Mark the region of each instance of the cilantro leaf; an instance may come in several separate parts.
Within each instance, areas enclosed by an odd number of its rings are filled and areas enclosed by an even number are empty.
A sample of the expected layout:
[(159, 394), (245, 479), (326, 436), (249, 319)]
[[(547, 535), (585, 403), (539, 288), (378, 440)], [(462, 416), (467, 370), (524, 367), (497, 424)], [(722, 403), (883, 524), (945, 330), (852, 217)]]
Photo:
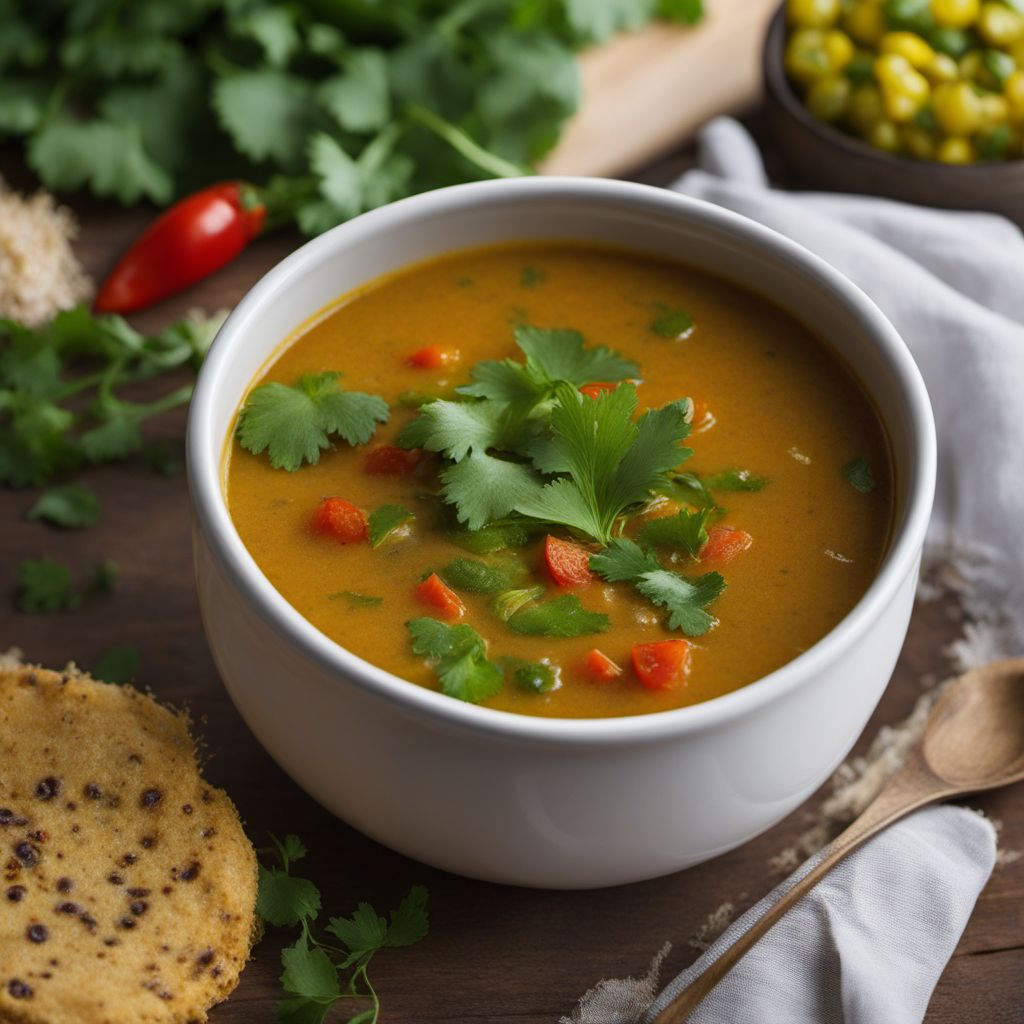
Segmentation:
[(350, 953), (343, 965), (347, 967), (354, 963), (367, 959), (384, 945), (387, 929), (387, 921), (378, 915), (372, 905), (362, 902), (350, 917), (331, 917), (326, 930), (340, 940)]
[(587, 610), (576, 595), (564, 595), (546, 602), (526, 606), (513, 614), (507, 620), (507, 626), (515, 632), (526, 635), (552, 637), (574, 637), (605, 632), (609, 627), (610, 621), (607, 615)]
[(717, 621), (705, 608), (725, 589), (725, 582), (718, 573), (708, 573), (692, 580), (662, 568), (656, 557), (634, 541), (616, 537), (606, 550), (590, 557), (590, 568), (609, 582), (631, 582), (640, 594), (655, 604), (665, 607), (669, 612), (668, 626), (672, 629), (679, 629), (687, 635), (695, 637), (705, 634)]
[(509, 548), (520, 547), (528, 542), (531, 531), (524, 524), (513, 522), (492, 522), (477, 530), (459, 529), (449, 529), (446, 534), (451, 541), (464, 549), (476, 554), (484, 554)]
[(508, 571), (500, 567), (468, 558), (457, 558), (440, 570), (439, 575), (450, 586), (456, 589), (474, 593), (492, 594), (510, 587), (513, 581)]
[(719, 513), (724, 512), (717, 503), (699, 476), (692, 472), (684, 472), (671, 475), (667, 480), (659, 482), (655, 487), (657, 491), (673, 499), (685, 502), (699, 509), (706, 509)]
[(403, 507), (398, 505), (384, 505), (371, 512), (368, 518), (368, 526), (371, 548), (377, 548), (398, 529), (415, 518), (414, 514)]
[(862, 493), (869, 493), (874, 490), (875, 484), (873, 472), (866, 458), (860, 457), (849, 462), (842, 467), (841, 472), (843, 476), (854, 489)]
[(71, 570), (66, 565), (47, 558), (33, 560), (25, 560), (19, 563), (17, 570), (18, 591), (17, 602), (21, 611), (28, 613), (55, 612), (73, 607), (79, 602), (73, 590)]
[(291, 926), (316, 917), (321, 905), (320, 892), (310, 880), (291, 876), (286, 868), (267, 867), (260, 865), (257, 903), (256, 907), (258, 915), (271, 924), (279, 926)]
[(457, 462), (462, 460), (472, 451), (483, 452), (499, 443), (508, 414), (508, 406), (499, 402), (455, 402), (442, 399), (435, 399), (422, 406), (419, 415), (404, 426), (398, 437), (399, 445), (406, 448), (421, 448), (441, 453)]
[(711, 490), (716, 490), (746, 492), (757, 492), (764, 488), (768, 482), (767, 477), (758, 476), (745, 469), (729, 469), (705, 477), (703, 482), (705, 487)]
[(645, 573), (635, 584), (637, 590), (654, 603), (666, 607), (669, 612), (668, 628), (682, 630), (687, 636), (696, 637), (705, 634), (718, 620), (704, 609), (725, 589), (725, 583), (721, 575), (715, 572), (705, 574), (692, 581), (667, 570)]
[(68, 484), (51, 488), (43, 493), (32, 506), (28, 513), (29, 519), (39, 519), (70, 529), (86, 527), (96, 524), (100, 513), (100, 502), (94, 491), (82, 484)]
[(538, 501), (542, 485), (532, 470), (525, 464), (507, 461), (479, 452), (474, 452), (466, 458), (444, 469), (440, 474), (446, 500), (454, 504), (460, 521), (465, 522), (471, 531), (478, 531), (494, 520), (502, 518), (523, 505)]
[(304, 934), (295, 944), (282, 950), (281, 958), (284, 969), (280, 979), (283, 989), (311, 1000), (335, 1000), (341, 997), (336, 968), (322, 948), (316, 947), (311, 948)]
[(502, 685), (502, 673), (486, 656), (486, 642), (472, 627), (466, 624), (451, 626), (433, 618), (421, 617), (405, 623), (411, 634), (413, 652), (433, 662), (444, 694), (476, 704), (496, 694)]
[(699, 22), (704, 16), (703, 0), (658, 0), (656, 13), (660, 17), (689, 25), (693, 25)]
[(293, 862), (303, 859), (308, 853), (308, 849), (297, 835), (288, 833), (283, 840), (278, 840), (275, 835), (270, 834), (270, 838), (274, 843), (285, 868), (289, 869)]
[(659, 303), (655, 305), (656, 313), (655, 318), (649, 323), (649, 329), (657, 335), (674, 340), (684, 340), (693, 332), (695, 324), (692, 316), (685, 310), (671, 308), (663, 304)]
[(545, 662), (527, 662), (514, 658), (505, 658), (503, 662), (512, 675), (513, 680), (520, 689), (532, 693), (546, 693), (556, 689), (559, 683), (558, 670)]
[(658, 410), (649, 410), (635, 423), (632, 418), (637, 402), (635, 387), (625, 384), (594, 399), (584, 397), (566, 385), (559, 385), (551, 418), (551, 449), (570, 472), (517, 500), (514, 509), (527, 517), (574, 528), (604, 544), (609, 543), (616, 520), (627, 507), (645, 500), (667, 471), (674, 468), (691, 453), (679, 444), (690, 433), (683, 403), (672, 403)]
[(383, 399), (366, 393), (342, 391), (338, 382), (341, 374), (329, 372), (303, 375), (294, 387), (275, 382), (260, 385), (250, 393), (240, 415), (237, 431), (240, 444), (255, 455), (267, 450), (272, 467), (295, 471), (305, 462), (317, 464), (322, 450), (330, 446), (329, 434), (337, 434), (351, 445), (366, 443), (373, 435), (377, 424), (388, 420), (389, 410)]
[(111, 684), (120, 685), (130, 682), (136, 675), (139, 663), (139, 652), (134, 647), (122, 646), (109, 648), (102, 653), (90, 671), (93, 678)]
[(645, 545), (675, 548), (685, 550), (692, 558), (697, 558), (701, 549), (708, 540), (707, 524), (711, 516), (711, 510), (703, 509), (694, 513), (683, 509), (675, 515), (652, 520), (644, 524), (637, 535), (638, 542)]
[(428, 892), (424, 886), (413, 886), (397, 908), (389, 913), (390, 919), (384, 942), (385, 946), (394, 948), (413, 945), (423, 939), (428, 932), (429, 922), (427, 907), (428, 903)]
[(355, 133), (382, 129), (391, 117), (391, 103), (389, 87), (387, 58), (383, 51), (372, 47), (350, 51), (344, 62), (344, 73), (324, 80), (317, 89), (317, 97), (342, 128)]
[(535, 585), (530, 587), (504, 591), (495, 596), (492, 603), (493, 609), (499, 618), (506, 621), (522, 608), (544, 596), (546, 590), (543, 585)]

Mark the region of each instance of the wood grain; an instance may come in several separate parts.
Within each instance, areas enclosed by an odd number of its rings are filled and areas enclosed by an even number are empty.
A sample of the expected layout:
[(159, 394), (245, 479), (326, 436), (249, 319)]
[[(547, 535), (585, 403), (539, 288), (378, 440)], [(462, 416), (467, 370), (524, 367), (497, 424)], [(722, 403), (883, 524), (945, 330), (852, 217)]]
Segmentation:
[[(188, 499), (183, 476), (163, 479), (138, 466), (97, 468), (84, 474), (105, 505), (102, 523), (86, 533), (62, 533), (23, 519), (35, 492), (0, 491), (0, 578), (9, 592), (18, 559), (46, 554), (83, 568), (103, 557), (115, 558), (122, 572), (114, 595), (64, 615), (26, 616), (14, 612), (7, 592), (0, 605), (0, 647), (19, 643), (29, 658), (57, 667), (72, 659), (88, 667), (108, 645), (132, 644), (141, 650), (141, 681), (163, 699), (190, 708), (206, 740), (209, 778), (234, 796), (253, 841), (263, 847), (267, 831), (300, 833), (312, 852), (303, 865), (322, 887), (329, 912), (348, 913), (360, 899), (391, 907), (411, 884), (422, 882), (431, 889), (432, 923), (429, 939), (413, 949), (388, 951), (374, 965), (373, 977), (383, 1000), (383, 1022), (553, 1024), (599, 978), (642, 973), (662, 940), (675, 944), (664, 970), (675, 973), (698, 955), (686, 942), (709, 913), (728, 900), (741, 912), (775, 883), (767, 862), (807, 825), (807, 805), (771, 831), (723, 857), (661, 880), (596, 892), (541, 892), (476, 883), (426, 868), (372, 843), (322, 809), (293, 785), (259, 747), (232, 706), (216, 674), (203, 637), (193, 587)], [(1020, 1024), (1024, 1017), (1024, 869), (1023, 861), (998, 870), (985, 890), (929, 1011), (927, 1024)], [(865, 736), (909, 713), (920, 690), (920, 676), (948, 670), (941, 650), (958, 629), (947, 608), (933, 605), (917, 609), (904, 655)], [(154, 327), (196, 305), (210, 309), (235, 303), (256, 279), (300, 241), (295, 236), (279, 235), (259, 242), (229, 269), (166, 306), (137, 319), (141, 326)], [(282, 934), (273, 931), (261, 942), (236, 994), (210, 1016), (214, 1024), (269, 1024), (273, 1021)], [(84, 225), (79, 251), (93, 274), (103, 273), (152, 213), (76, 200)], [(1024, 810), (1019, 787), (971, 802), (1004, 822), (1003, 842), (1010, 849), (1024, 849)], [(185, 417), (177, 412), (157, 424), (162, 435), (181, 438)], [(644, 175), (652, 183), (669, 180), (664, 168)]]
[(739, 112), (754, 107), (761, 92), (761, 49), (769, 18), (778, 5), (778, 0), (708, 0), (706, 18), (693, 29), (657, 23), (635, 34), (621, 36), (586, 53), (582, 59), (582, 105), (568, 124), (559, 144), (542, 164), (543, 174), (614, 176), (627, 172), (667, 153), (705, 121), (718, 114)]

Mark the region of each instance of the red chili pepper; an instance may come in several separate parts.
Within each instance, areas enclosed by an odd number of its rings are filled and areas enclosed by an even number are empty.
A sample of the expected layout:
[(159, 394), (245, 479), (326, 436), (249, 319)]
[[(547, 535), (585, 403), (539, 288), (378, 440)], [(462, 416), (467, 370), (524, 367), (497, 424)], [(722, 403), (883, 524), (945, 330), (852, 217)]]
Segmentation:
[(93, 307), (99, 313), (127, 313), (147, 307), (192, 285), (232, 261), (263, 228), (268, 209), (252, 186), (239, 182), (226, 182), (206, 188), (176, 203), (151, 224), (122, 257), (100, 289)]

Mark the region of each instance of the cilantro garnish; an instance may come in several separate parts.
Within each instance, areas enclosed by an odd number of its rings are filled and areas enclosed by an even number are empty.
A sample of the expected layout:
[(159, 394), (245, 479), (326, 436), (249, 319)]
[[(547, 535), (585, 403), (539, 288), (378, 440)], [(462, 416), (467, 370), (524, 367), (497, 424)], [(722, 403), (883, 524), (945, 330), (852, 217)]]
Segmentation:
[(296, 835), (289, 835), (282, 841), (271, 835), (281, 867), (260, 865), (257, 912), (269, 924), (302, 928), (298, 939), (280, 952), (283, 969), (280, 980), (286, 996), (278, 1005), (277, 1021), (298, 1024), (320, 1024), (338, 1002), (353, 1000), (370, 1008), (350, 1011), (347, 1024), (377, 1024), (381, 1003), (368, 975), (368, 967), (375, 954), (382, 949), (409, 946), (418, 942), (428, 933), (427, 890), (421, 886), (414, 886), (386, 920), (370, 905), (362, 902), (349, 917), (331, 917), (325, 931), (341, 942), (341, 948), (319, 940), (313, 929), (321, 907), (321, 894), (312, 881), (291, 875), (291, 865), (306, 856), (307, 850)]
[(842, 475), (853, 488), (862, 493), (869, 493), (874, 490), (875, 484), (873, 472), (866, 458), (860, 457), (849, 462), (841, 468)]
[(434, 618), (422, 617), (406, 622), (412, 638), (412, 650), (433, 663), (444, 694), (473, 703), (478, 703), (496, 694), (502, 685), (502, 673), (496, 665), (487, 659), (486, 642), (471, 626), (464, 624), (450, 626)]
[(395, 505), (384, 505), (371, 512), (368, 518), (368, 529), (371, 546), (377, 548), (398, 529), (415, 518), (414, 514), (401, 506)]
[(610, 623), (607, 615), (587, 610), (576, 595), (564, 595), (548, 601), (536, 604), (529, 604), (512, 614), (507, 620), (508, 627), (515, 632), (532, 636), (559, 637), (567, 638), (600, 633), (608, 629)]
[(116, 685), (121, 685), (130, 682), (136, 675), (139, 664), (139, 652), (134, 647), (124, 646), (108, 648), (100, 656), (90, 671), (91, 675), (97, 680)]
[(769, 481), (766, 477), (758, 476), (745, 469), (728, 469), (703, 478), (704, 487), (713, 490), (744, 492), (757, 492), (764, 488)]
[(100, 502), (94, 491), (85, 485), (77, 484), (68, 484), (51, 488), (40, 495), (29, 511), (28, 518), (44, 520), (55, 525), (71, 529), (94, 525), (99, 518), (100, 510)]
[(604, 552), (591, 556), (590, 568), (603, 578), (611, 582), (631, 582), (639, 593), (654, 603), (665, 607), (669, 613), (668, 626), (692, 637), (703, 635), (716, 623), (716, 619), (704, 609), (725, 589), (725, 583), (720, 574), (713, 572), (691, 579), (663, 568), (655, 556), (635, 542), (624, 538), (616, 538)]
[(545, 587), (541, 585), (535, 585), (531, 587), (507, 590), (496, 595), (492, 602), (492, 607), (496, 615), (503, 621), (507, 621), (522, 608), (544, 596), (545, 592)]
[(516, 685), (521, 689), (531, 693), (547, 693), (557, 688), (559, 684), (558, 669), (545, 662), (529, 662), (516, 658), (503, 658), (502, 663), (511, 676)]
[(521, 575), (520, 566), (510, 561), (497, 565), (466, 558), (457, 558), (440, 570), (439, 574), (446, 583), (456, 589), (474, 593), (493, 594), (507, 589), (512, 585), (515, 576)]
[(346, 392), (340, 388), (338, 372), (327, 372), (303, 375), (293, 387), (273, 381), (260, 385), (250, 393), (240, 414), (237, 431), (240, 444), (255, 455), (267, 450), (272, 467), (295, 471), (304, 463), (314, 464), (319, 461), (321, 450), (330, 447), (330, 435), (338, 435), (350, 445), (364, 444), (374, 435), (378, 423), (386, 422), (389, 416), (388, 404), (377, 396), (359, 392)]
[(533, 266), (524, 266), (521, 272), (521, 284), (525, 287), (532, 288), (544, 283), (546, 276), (546, 272), (541, 268)]
[(649, 325), (649, 329), (660, 336), (675, 340), (683, 340), (691, 334), (695, 326), (693, 318), (687, 311), (680, 309), (674, 309), (658, 302), (655, 306), (656, 313), (654, 318)]
[(352, 591), (340, 591), (328, 596), (328, 600), (332, 601), (341, 599), (345, 600), (349, 608), (375, 607), (383, 603), (383, 598), (375, 595), (367, 595)]
[(632, 417), (638, 403), (634, 386), (625, 384), (594, 399), (582, 396), (575, 389), (560, 384), (551, 416), (551, 434), (548, 444), (548, 468), (562, 467), (568, 473), (517, 499), (514, 509), (527, 517), (573, 528), (601, 543), (608, 544), (618, 517), (630, 506), (645, 501), (658, 483), (691, 453), (680, 445), (691, 429), (685, 419), (685, 403), (677, 402), (644, 413), (635, 423)]
[(78, 607), (85, 600), (95, 595), (108, 593), (112, 590), (116, 577), (116, 566), (110, 561), (101, 562), (95, 566), (85, 584), (79, 589), (75, 588), (70, 568), (64, 564), (48, 558), (23, 560), (17, 567), (17, 603), (20, 610), (26, 613), (40, 613), (70, 610)]
[(637, 535), (638, 542), (643, 545), (675, 548), (685, 550), (692, 558), (697, 558), (701, 549), (707, 541), (708, 537), (706, 526), (712, 514), (710, 509), (703, 509), (697, 512), (680, 511), (675, 515), (649, 521), (640, 530)]

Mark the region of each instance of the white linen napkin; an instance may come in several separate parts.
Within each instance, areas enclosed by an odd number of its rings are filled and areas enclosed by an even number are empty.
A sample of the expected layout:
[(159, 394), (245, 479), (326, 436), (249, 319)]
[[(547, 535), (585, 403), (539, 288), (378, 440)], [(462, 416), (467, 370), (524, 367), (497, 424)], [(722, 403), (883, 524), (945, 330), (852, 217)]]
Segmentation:
[[(792, 238), (827, 260), (862, 288), (895, 324), (921, 368), (935, 411), (939, 450), (938, 493), (929, 535), (928, 560), (954, 564), (960, 577), (969, 576), (968, 607), (988, 630), (982, 647), (991, 658), (1024, 652), (1024, 329), (1024, 236), (1011, 222), (992, 214), (939, 211), (865, 196), (782, 192), (770, 188), (758, 150), (742, 125), (721, 117), (701, 132), (699, 169), (682, 176), (675, 189), (738, 211)], [(886, 830), (830, 873), (751, 950), (690, 1017), (690, 1024), (920, 1024), (937, 981), (995, 864), (995, 831), (982, 816), (956, 806), (923, 809)], [(644, 978), (601, 981), (560, 1024), (637, 1024), (648, 1021), (816, 862), (815, 856), (736, 922), (694, 963), (655, 996), (663, 949)]]

